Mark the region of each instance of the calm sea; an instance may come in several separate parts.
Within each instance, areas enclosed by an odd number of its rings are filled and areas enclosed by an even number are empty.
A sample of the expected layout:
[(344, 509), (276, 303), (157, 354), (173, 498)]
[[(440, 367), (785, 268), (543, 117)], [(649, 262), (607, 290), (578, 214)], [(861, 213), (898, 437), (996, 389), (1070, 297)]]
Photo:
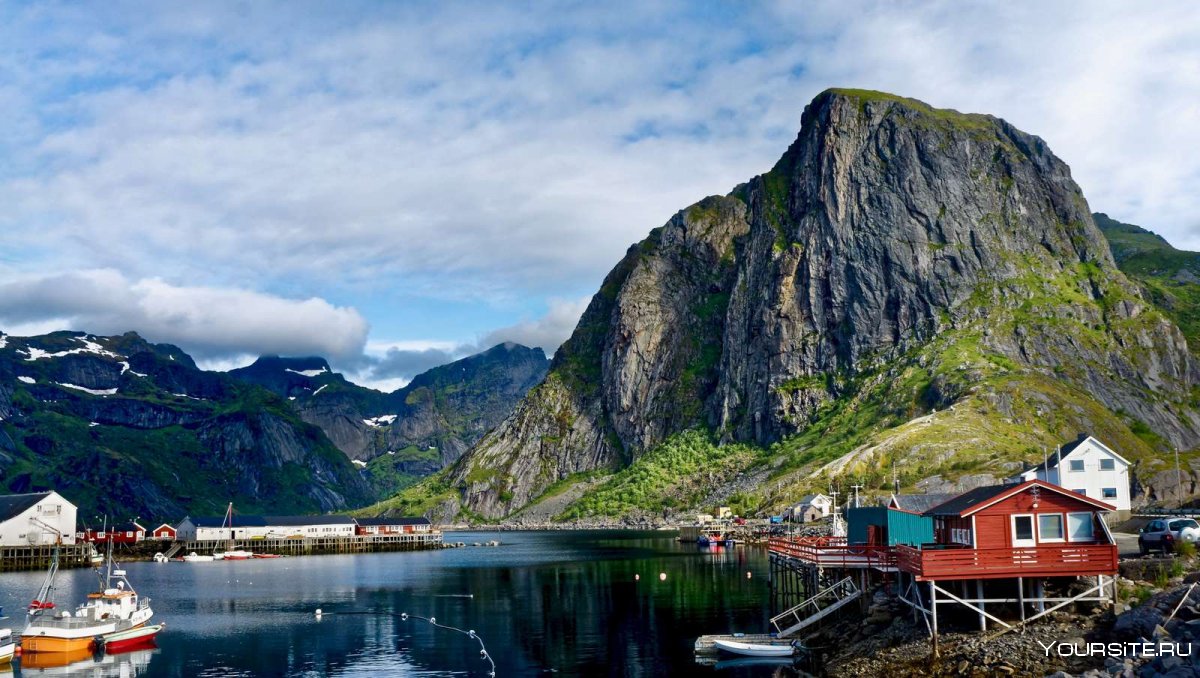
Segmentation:
[[(473, 639), (401, 614), (435, 617), (439, 623), (475, 630), (494, 659), (499, 676), (646, 675), (708, 674), (737, 676), (792, 675), (777, 665), (697, 665), (691, 652), (695, 638), (706, 633), (763, 632), (767, 623), (768, 580), (766, 551), (748, 546), (714, 551), (676, 542), (672, 532), (583, 531), (557, 532), (448, 533), (446, 539), (471, 543), (499, 539), (503, 545), (432, 551), (203, 563), (128, 563), (125, 569), (139, 592), (152, 598), (157, 620), (167, 624), (156, 649), (90, 659), (64, 667), (12, 669), (18, 675), (145, 676), (486, 676), (490, 668)], [(23, 625), (23, 608), (36, 595), (42, 573), (0, 574), (0, 600), (15, 631)], [(73, 605), (94, 588), (95, 576), (88, 570), (60, 572), (56, 600)]]

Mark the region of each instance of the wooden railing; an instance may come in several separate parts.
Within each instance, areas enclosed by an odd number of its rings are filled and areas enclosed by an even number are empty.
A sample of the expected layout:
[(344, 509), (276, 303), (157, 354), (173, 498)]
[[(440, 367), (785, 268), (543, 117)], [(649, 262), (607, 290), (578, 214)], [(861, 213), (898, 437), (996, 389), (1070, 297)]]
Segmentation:
[(1021, 548), (916, 548), (902, 545), (895, 547), (896, 566), (922, 579), (978, 579), (1029, 576), (1085, 576), (1116, 573), (1118, 565), (1117, 547), (1112, 544), (1063, 544)]
[(774, 537), (769, 540), (769, 550), (774, 553), (827, 567), (851, 567), (855, 568), (874, 567), (891, 567), (895, 565), (895, 555), (892, 547), (860, 544), (848, 544), (845, 537)]

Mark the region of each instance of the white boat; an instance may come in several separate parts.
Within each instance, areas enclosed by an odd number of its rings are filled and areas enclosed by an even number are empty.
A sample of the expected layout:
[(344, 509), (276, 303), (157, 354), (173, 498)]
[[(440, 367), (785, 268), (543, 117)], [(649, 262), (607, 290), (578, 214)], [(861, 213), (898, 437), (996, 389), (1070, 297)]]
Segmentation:
[(232, 550), (221, 553), (213, 554), (217, 559), (230, 560), (246, 560), (254, 558), (254, 553), (249, 551), (241, 550)]
[(9, 663), (14, 657), (16, 645), (13, 638), (11, 629), (0, 629), (0, 666)]
[(755, 657), (788, 657), (797, 653), (797, 648), (794, 643), (782, 641), (776, 644), (756, 644), (722, 640), (714, 640), (714, 646), (718, 649), (733, 654)]
[(211, 562), (214, 560), (214, 556), (210, 555), (199, 555), (194, 552), (192, 552), (182, 558), (186, 562)]

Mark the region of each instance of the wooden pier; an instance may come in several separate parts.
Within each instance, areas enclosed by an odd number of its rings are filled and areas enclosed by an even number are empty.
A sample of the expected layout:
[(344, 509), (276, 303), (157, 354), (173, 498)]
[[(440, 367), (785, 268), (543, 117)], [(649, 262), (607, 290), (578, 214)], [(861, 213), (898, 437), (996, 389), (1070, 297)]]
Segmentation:
[[(174, 555), (180, 556), (192, 553), (203, 555), (230, 550), (244, 550), (253, 552), (295, 556), (304, 555), (359, 553), (431, 549), (441, 548), (443, 536), (439, 530), (426, 533), (412, 533), (385, 535), (369, 535), (334, 537), (278, 539), (213, 540), (178, 542), (181, 546)], [(166, 552), (169, 546), (164, 541), (162, 551)]]
[[(49, 566), (55, 547), (52, 543), (43, 545), (13, 546), (0, 546), (0, 571), (12, 571), (45, 569)], [(89, 544), (64, 545), (59, 546), (59, 562), (61, 568), (85, 567), (91, 564), (92, 549)]]

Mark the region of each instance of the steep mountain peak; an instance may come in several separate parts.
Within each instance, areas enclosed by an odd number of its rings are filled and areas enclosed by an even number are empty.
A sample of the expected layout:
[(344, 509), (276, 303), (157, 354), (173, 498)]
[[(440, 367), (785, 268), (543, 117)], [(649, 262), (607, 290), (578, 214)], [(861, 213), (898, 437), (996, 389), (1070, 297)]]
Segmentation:
[[(569, 340), (556, 352), (549, 376), (451, 471), (449, 479), (471, 511), (495, 518), (532, 500), (549, 484), (578, 472), (626, 466), (673, 436), (692, 428), (710, 429), (720, 441), (784, 446), (798, 468), (835, 455), (860, 455), (821, 472), (873, 468), (879, 455), (914, 448), (944, 464), (968, 441), (1006, 439), (986, 444), (1012, 455), (1088, 427), (1145, 452), (1128, 427), (1135, 421), (1177, 445), (1200, 441), (1200, 416), (1191, 403), (1191, 388), (1200, 378), (1180, 331), (1152, 309), (1118, 269), (1068, 168), (1040, 139), (992, 116), (962, 113), (883, 93), (835, 88), (819, 95), (805, 108), (797, 138), (770, 171), (738, 186), (729, 196), (711, 196), (681, 211), (629, 251), (604, 280)], [(931, 441), (903, 428), (906, 423), (958, 403), (960, 427)], [(1051, 423), (1015, 424), (1022, 416), (1040, 417), (1053, 408)]]

